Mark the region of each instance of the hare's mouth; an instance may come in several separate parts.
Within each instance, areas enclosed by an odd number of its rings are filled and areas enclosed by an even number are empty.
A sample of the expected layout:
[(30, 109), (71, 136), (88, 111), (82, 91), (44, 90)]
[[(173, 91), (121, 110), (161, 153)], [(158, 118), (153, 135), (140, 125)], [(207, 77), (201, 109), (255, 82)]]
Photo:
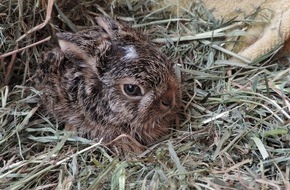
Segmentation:
[(167, 116), (155, 118), (152, 118), (152, 117), (146, 120), (147, 121), (138, 126), (134, 126), (132, 129), (131, 134), (136, 137), (136, 139), (146, 145), (148, 145), (155, 142), (161, 137), (168, 132), (169, 129), (171, 124), (174, 123), (175, 119), (176, 119), (176, 115), (172, 115), (174, 116), (167, 117)]
[(176, 115), (177, 115), (179, 109), (176, 107), (173, 108), (166, 111), (164, 111), (160, 110), (159, 113), (159, 118), (163, 118), (172, 117), (170, 116), (174, 117)]

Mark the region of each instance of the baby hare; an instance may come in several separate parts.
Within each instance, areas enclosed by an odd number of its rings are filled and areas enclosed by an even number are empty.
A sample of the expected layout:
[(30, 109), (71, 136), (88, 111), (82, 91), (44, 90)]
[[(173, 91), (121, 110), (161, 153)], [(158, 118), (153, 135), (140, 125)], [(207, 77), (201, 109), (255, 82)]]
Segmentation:
[(96, 17), (96, 25), (76, 33), (57, 33), (59, 47), (47, 52), (37, 71), (37, 81), (36, 88), (42, 92), (40, 103), (50, 115), (55, 116), (57, 120), (75, 128), (79, 135), (94, 139), (103, 139), (103, 142), (110, 142), (120, 135), (124, 134), (132, 137), (142, 144), (147, 145), (152, 143), (165, 134), (176, 117), (181, 102), (179, 84), (173, 68), (174, 64), (140, 33), (125, 25), (117, 22), (108, 17)]

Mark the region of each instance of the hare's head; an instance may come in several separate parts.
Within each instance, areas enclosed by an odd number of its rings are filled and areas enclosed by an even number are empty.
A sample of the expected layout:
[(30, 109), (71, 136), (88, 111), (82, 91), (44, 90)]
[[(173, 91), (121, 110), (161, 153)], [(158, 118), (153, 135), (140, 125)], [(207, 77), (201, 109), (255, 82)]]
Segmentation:
[(62, 33), (58, 34), (59, 44), (64, 55), (79, 68), (79, 74), (84, 78), (85, 88), (79, 89), (85, 112), (90, 119), (107, 127), (116, 127), (121, 128), (129, 134), (133, 135), (142, 142), (147, 143), (151, 142), (157, 138), (167, 130), (171, 121), (175, 118), (180, 102), (179, 85), (174, 70), (173, 63), (150, 43), (143, 35), (128, 27), (122, 24), (118, 23), (107, 17), (99, 17), (95, 19), (97, 25), (89, 29), (74, 34), (70, 33)]

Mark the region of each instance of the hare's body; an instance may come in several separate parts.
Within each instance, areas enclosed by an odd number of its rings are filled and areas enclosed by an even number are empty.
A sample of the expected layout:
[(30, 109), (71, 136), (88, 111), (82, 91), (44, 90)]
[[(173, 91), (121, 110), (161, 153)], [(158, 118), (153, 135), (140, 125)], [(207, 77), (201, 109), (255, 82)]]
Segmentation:
[(38, 70), (37, 77), (38, 81), (37, 88), (43, 91), (41, 98), (41, 103), (49, 113), (55, 116), (58, 120), (74, 127), (81, 134), (91, 138), (103, 138), (106, 143), (122, 134), (130, 135), (143, 144), (148, 144), (153, 142), (168, 131), (168, 127), (177, 114), (178, 106), (180, 102), (179, 87), (174, 71), (172, 63), (139, 33), (106, 17), (98, 17), (96, 25), (87, 30), (81, 31), (74, 34), (70, 33), (58, 33), (59, 45), (61, 47), (48, 52)]

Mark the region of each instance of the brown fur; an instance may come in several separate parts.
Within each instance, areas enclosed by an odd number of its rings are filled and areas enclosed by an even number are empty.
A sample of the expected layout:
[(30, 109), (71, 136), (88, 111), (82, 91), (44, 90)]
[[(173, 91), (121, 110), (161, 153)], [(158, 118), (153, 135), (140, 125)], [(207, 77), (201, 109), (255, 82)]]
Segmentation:
[[(60, 48), (56, 48), (46, 53), (44, 59), (37, 72), (37, 88), (43, 91), (41, 98), (41, 103), (49, 113), (55, 115), (59, 121), (75, 127), (81, 135), (85, 135), (90, 138), (102, 139), (107, 143), (123, 133), (131, 136), (138, 140), (142, 144), (146, 145), (155, 141), (168, 131), (169, 126), (176, 116), (180, 103), (179, 86), (174, 71), (172, 62), (160, 52), (141, 34), (130, 28), (107, 17), (98, 17), (96, 20), (96, 25), (86, 30), (80, 31), (76, 33), (61, 33), (57, 34), (59, 41)], [(127, 96), (122, 89), (124, 84), (129, 84), (140, 85), (144, 92), (143, 96), (133, 97)]]

